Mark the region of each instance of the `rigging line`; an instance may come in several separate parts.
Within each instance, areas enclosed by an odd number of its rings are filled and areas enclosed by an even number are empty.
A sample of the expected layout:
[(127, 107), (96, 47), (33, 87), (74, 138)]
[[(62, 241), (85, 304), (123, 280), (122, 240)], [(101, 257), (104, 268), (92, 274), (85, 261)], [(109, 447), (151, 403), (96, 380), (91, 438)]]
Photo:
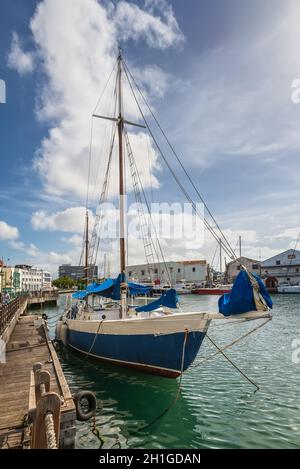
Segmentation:
[(217, 243), (216, 247), (211, 263), (212, 268), (213, 268), (213, 264), (215, 259), (216, 254), (219, 248), (219, 246)]
[[(195, 204), (176, 175), (163, 153), (149, 126), (144, 114), (134, 92), (132, 85), (129, 79), (125, 69), (124, 69), (128, 81), (135, 100), (138, 108), (146, 126), (155, 144), (165, 163), (172, 175), (175, 181), (187, 199), (191, 204), (195, 212), (203, 221), (205, 226), (210, 232), (215, 239), (220, 243), (220, 239), (218, 235), (203, 216), (199, 213)], [(223, 242), (223, 248), (230, 258), (235, 258), (235, 254), (232, 256), (230, 244), (228, 248)]]
[[(223, 239), (227, 245), (232, 254), (234, 259), (238, 262), (238, 259), (235, 254), (235, 253), (216, 220), (211, 211), (205, 202), (202, 196), (197, 188), (194, 183), (190, 175), (185, 168), (182, 162), (170, 141), (161, 126), (152, 110), (143, 94), (138, 86), (127, 65), (124, 59), (123, 60), (125, 72), (129, 71), (128, 72), (144, 102), (146, 105), (153, 118), (163, 135), (166, 141), (178, 162), (192, 186), (195, 191), (212, 219), (219, 231)], [(132, 89), (134, 96), (136, 95)], [(127, 72), (126, 74), (127, 78), (128, 78)]]
[[(109, 133), (109, 122), (111, 121), (105, 120), (104, 133), (103, 141), (106, 141), (105, 150), (103, 150), (104, 146), (101, 145), (96, 173), (95, 186), (93, 194), (93, 200), (96, 193), (98, 177), (99, 177), (101, 162), (102, 160), (101, 155), (105, 155), (109, 152), (110, 144), (114, 130), (114, 125), (111, 125)], [(114, 87), (113, 86), (112, 93), (110, 102), (110, 106), (108, 111), (108, 115), (116, 115), (117, 100), (115, 99), (116, 95), (117, 83), (117, 75), (116, 75)], [(106, 139), (105, 136), (110, 133), (110, 138)]]
[(253, 392), (255, 393), (260, 389), (259, 385), (258, 385), (250, 378), (233, 362), (224, 352), (208, 335), (207, 333), (206, 336), (208, 339), (214, 346), (218, 351), (218, 353), (222, 354), (222, 355), (238, 372), (249, 382), (257, 389)]
[[(99, 233), (101, 233), (104, 216), (103, 212), (99, 212), (101, 213), (96, 213), (96, 216), (92, 236), (92, 243), (90, 256), (91, 262), (96, 267), (99, 246), (100, 244), (100, 238)], [(114, 132), (112, 138), (105, 176), (101, 195), (99, 201), (98, 207), (100, 207), (104, 202), (107, 199), (108, 193), (109, 182), (111, 169), (111, 164), (116, 133), (117, 128), (115, 125)]]
[[(88, 180), (86, 198), (86, 209), (88, 209), (89, 203), (89, 194), (90, 180), (91, 166), (92, 152), (93, 132), (93, 117), (91, 117), (91, 133), (90, 138), (89, 153), (88, 174)], [(112, 70), (111, 71), (107, 81), (97, 101), (96, 107), (95, 108), (93, 112), (93, 114), (95, 113), (101, 101), (109, 83), (116, 66), (117, 62), (116, 60)]]
[[(149, 216), (154, 232), (157, 242), (161, 257), (163, 261), (163, 263), (167, 272), (168, 279), (170, 284), (171, 287), (172, 285), (172, 281), (168, 267), (163, 253), (154, 222), (151, 215), (151, 210), (144, 190), (143, 186), (141, 182), (140, 175), (137, 169), (136, 162), (133, 154), (131, 150), (132, 157), (136, 168), (137, 175), (139, 182), (143, 195), (147, 209)], [(153, 247), (157, 258), (159, 262), (159, 258), (155, 247), (153, 242)], [(125, 134), (127, 138), (130, 147), (130, 143), (127, 131), (125, 131)]]
[[(176, 175), (163, 153), (160, 146), (155, 138), (154, 134), (149, 126), (144, 114), (134, 92), (132, 85), (127, 74), (126, 69), (124, 69), (126, 76), (128, 81), (136, 103), (140, 113), (149, 132), (159, 152), (165, 163), (172, 175), (177, 184), (187, 199), (191, 204), (195, 212), (203, 221), (205, 226), (216, 240), (220, 243), (220, 238), (213, 228), (208, 222), (199, 212), (195, 204)], [(228, 247), (222, 243), (223, 249), (231, 259), (236, 258), (235, 254), (229, 244)]]
[(146, 135), (147, 149), (148, 160), (149, 172), (149, 182), (151, 193), (151, 203), (155, 202), (154, 201), (153, 189), (152, 182), (151, 168), (150, 157), (150, 152), (149, 137), (150, 136)]
[[(149, 221), (146, 217), (143, 205), (140, 188), (139, 187), (139, 172), (137, 166), (130, 143), (128, 134), (125, 129), (126, 154), (129, 162), (129, 166), (132, 180), (133, 191), (135, 199), (137, 206), (137, 210), (139, 218), (140, 224), (140, 230), (142, 238), (144, 242), (144, 248), (146, 260), (148, 267), (150, 277), (152, 281), (151, 269), (154, 269), (155, 265), (155, 262), (153, 250), (155, 250), (154, 244), (151, 235), (149, 231)], [(155, 253), (157, 257), (158, 260), (157, 253)]]
[(116, 60), (112, 70), (105, 85), (103, 90), (102, 91), (98, 100), (95, 108), (93, 112), (93, 114), (96, 113), (98, 107), (103, 96), (110, 81), (111, 77), (112, 76), (115, 69), (117, 65), (118, 61), (119, 60)]
[(88, 170), (87, 186), (86, 197), (86, 202), (85, 207), (86, 205), (86, 210), (88, 210), (89, 202), (89, 197), (90, 179), (91, 167), (92, 151), (93, 133), (93, 118), (91, 118), (91, 127), (90, 138), (89, 151)]
[[(214, 353), (204, 358), (197, 363), (193, 365), (192, 364), (192, 368), (195, 368), (210, 360), (221, 353), (220, 351), (224, 352), (226, 350), (230, 348), (240, 342), (245, 338), (252, 334), (267, 324), (271, 319), (272, 318), (267, 318), (267, 320), (263, 322), (243, 335), (233, 341), (225, 346), (221, 348)], [(224, 326), (225, 325), (234, 324), (236, 320), (232, 321), (228, 324), (222, 324), (223, 328)], [(240, 322), (248, 322), (244, 320), (242, 321), (242, 320), (238, 322)]]

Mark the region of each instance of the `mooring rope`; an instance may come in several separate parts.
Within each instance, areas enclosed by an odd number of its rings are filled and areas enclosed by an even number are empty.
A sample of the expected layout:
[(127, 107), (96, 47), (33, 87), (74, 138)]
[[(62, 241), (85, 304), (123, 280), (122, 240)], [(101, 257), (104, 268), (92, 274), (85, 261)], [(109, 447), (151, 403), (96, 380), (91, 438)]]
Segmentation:
[(100, 331), (102, 325), (104, 321), (104, 319), (102, 319), (99, 324), (98, 328), (96, 332), (91, 346), (88, 352), (87, 352), (83, 358), (85, 360), (91, 352), (94, 346), (98, 335)]
[[(155, 423), (163, 417), (176, 403), (179, 397), (182, 385), (183, 372), (185, 356), (185, 352), (188, 335), (189, 331), (186, 329), (184, 332), (184, 337), (182, 349), (181, 359), (180, 374), (180, 378), (178, 387), (174, 398), (168, 406), (156, 417), (149, 423), (145, 425), (137, 430), (131, 431), (131, 434), (137, 434), (141, 431), (143, 431), (151, 427)], [(99, 430), (96, 424), (96, 418), (94, 417), (92, 425), (92, 433), (97, 437), (100, 442), (100, 447), (101, 449), (105, 441), (101, 435)]]
[(45, 416), (45, 427), (47, 443), (47, 449), (57, 449), (57, 444), (56, 440), (54, 424), (53, 415), (51, 412), (47, 412)]

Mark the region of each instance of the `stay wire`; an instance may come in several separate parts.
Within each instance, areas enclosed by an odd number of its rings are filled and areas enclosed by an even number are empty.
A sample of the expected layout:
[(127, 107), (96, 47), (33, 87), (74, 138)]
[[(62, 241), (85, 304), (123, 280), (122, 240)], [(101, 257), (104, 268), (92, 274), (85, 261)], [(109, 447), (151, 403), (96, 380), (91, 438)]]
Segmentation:
[[(135, 168), (137, 175), (139, 183), (144, 199), (147, 209), (149, 216), (154, 232), (157, 242), (159, 250), (164, 266), (166, 270), (169, 282), (172, 287), (172, 280), (163, 252), (157, 233), (156, 227), (151, 215), (151, 211), (150, 206), (143, 187), (140, 176), (134, 156), (132, 151), (131, 149), (132, 158), (134, 162)], [(153, 241), (152, 241), (155, 254), (158, 260), (159, 260), (159, 258), (155, 247)], [(126, 131), (126, 136), (130, 146), (131, 148), (129, 137), (127, 132)]]
[[(145, 119), (139, 105), (131, 83), (129, 79), (128, 74), (131, 78), (143, 100), (154, 120), (164, 137), (179, 164), (187, 178), (191, 184), (196, 193), (203, 204), (225, 242), (228, 252), (225, 248), (224, 243), (223, 246), (224, 249), (230, 257), (238, 261), (238, 259), (235, 254), (229, 242), (220, 227), (216, 220), (193, 181), (191, 177), (185, 168), (182, 162), (174, 148), (160, 124), (148, 103), (145, 97), (137, 84), (137, 83), (130, 71), (124, 59), (123, 58), (124, 69), (136, 102), (139, 108), (145, 122), (146, 123)], [(152, 132), (147, 124), (146, 124), (149, 131), (162, 156), (162, 152), (158, 146), (156, 142)], [(170, 170), (169, 164), (167, 165)], [(216, 233), (214, 234), (219, 238)], [(184, 191), (184, 192), (186, 196), (186, 191)], [(164, 157), (165, 163), (166, 161)]]
[[(203, 216), (199, 213), (195, 204), (175, 173), (170, 164), (166, 158), (151, 129), (145, 116), (138, 101), (128, 76), (126, 68), (124, 68), (125, 73), (133, 95), (138, 108), (144, 122), (160, 154), (173, 177), (175, 181), (187, 199), (191, 204), (195, 212), (203, 221), (205, 226), (215, 239), (220, 243), (220, 238), (213, 228)], [(224, 250), (230, 258), (235, 258), (235, 254), (230, 246), (226, 246), (223, 242), (222, 245)]]

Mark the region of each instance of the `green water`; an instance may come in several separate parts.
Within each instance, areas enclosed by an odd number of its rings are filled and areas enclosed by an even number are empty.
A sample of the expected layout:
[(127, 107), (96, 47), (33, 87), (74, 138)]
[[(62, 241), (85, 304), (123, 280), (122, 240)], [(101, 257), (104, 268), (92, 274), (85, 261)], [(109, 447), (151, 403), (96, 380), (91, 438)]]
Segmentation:
[[(216, 448), (300, 448), (300, 365), (292, 362), (292, 341), (300, 338), (300, 295), (278, 295), (273, 297), (274, 305), (274, 318), (266, 326), (226, 352), (261, 388), (254, 395), (254, 387), (243, 378), (220, 356), (200, 366), (191, 368), (183, 376), (181, 393), (177, 402), (167, 414), (146, 430), (138, 430), (154, 419), (171, 403), (177, 392), (178, 381), (144, 374), (108, 365), (91, 363), (65, 351), (60, 357), (64, 371), (72, 392), (87, 389), (95, 392), (98, 400), (97, 424), (105, 441), (104, 448)], [(210, 326), (209, 335), (220, 345), (224, 345), (257, 324), (253, 322), (245, 325), (227, 325), (216, 321)], [(218, 297), (197, 297), (192, 295), (180, 298), (182, 309), (188, 311), (204, 310), (215, 311)], [(78, 422), (76, 444), (77, 448), (99, 448), (99, 442), (91, 432), (91, 422), (83, 423)], [(206, 339), (194, 364), (215, 351)], [(50, 320), (50, 334), (54, 336), (54, 318), (58, 313), (57, 308), (45, 309)], [(65, 299), (60, 297), (59, 310), (63, 309)]]

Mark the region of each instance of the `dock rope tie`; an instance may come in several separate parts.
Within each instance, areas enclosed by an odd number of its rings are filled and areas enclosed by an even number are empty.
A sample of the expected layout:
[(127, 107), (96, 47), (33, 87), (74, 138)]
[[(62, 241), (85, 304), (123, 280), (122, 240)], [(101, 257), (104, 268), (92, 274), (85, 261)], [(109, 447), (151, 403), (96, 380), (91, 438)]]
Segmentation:
[(45, 427), (47, 443), (47, 449), (57, 449), (57, 444), (56, 440), (54, 424), (53, 415), (51, 412), (47, 412), (45, 416)]

